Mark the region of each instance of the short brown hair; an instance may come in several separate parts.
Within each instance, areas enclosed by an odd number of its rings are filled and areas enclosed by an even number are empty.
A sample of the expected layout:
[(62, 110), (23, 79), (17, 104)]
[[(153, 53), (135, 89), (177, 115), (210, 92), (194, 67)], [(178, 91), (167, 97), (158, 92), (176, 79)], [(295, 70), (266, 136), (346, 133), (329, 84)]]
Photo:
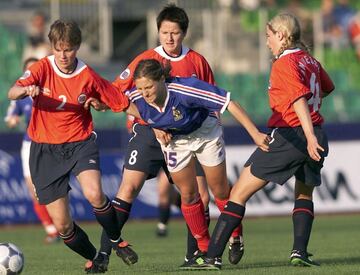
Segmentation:
[(48, 35), (50, 42), (53, 46), (59, 42), (63, 42), (67, 43), (72, 47), (76, 46), (80, 46), (82, 39), (81, 31), (79, 27), (76, 22), (72, 21), (57, 20), (50, 26), (50, 31)]

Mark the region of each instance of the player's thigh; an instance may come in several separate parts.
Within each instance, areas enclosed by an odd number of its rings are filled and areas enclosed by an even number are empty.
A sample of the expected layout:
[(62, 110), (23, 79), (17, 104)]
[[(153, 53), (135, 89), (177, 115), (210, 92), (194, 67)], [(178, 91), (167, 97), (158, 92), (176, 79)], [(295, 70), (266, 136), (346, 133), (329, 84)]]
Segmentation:
[(81, 172), (76, 176), (76, 177), (82, 189), (83, 193), (85, 197), (93, 207), (95, 207), (99, 208), (103, 206), (105, 199), (101, 184), (101, 175), (99, 170), (85, 170)]
[(171, 176), (173, 180), (181, 195), (181, 199), (183, 203), (189, 204), (194, 202), (198, 197), (199, 195), (198, 190), (198, 186), (196, 180), (196, 175), (194, 159), (193, 157), (188, 164), (188, 165), (183, 168), (179, 171), (175, 172), (171, 172)]
[(249, 198), (255, 193), (262, 188), (267, 184), (267, 181), (266, 181), (255, 176), (251, 173), (251, 166), (246, 166), (242, 171), (239, 178), (232, 188), (229, 200), (230, 200), (239, 204), (244, 205), (245, 205)]
[(225, 160), (219, 164), (215, 166), (207, 166), (203, 165), (203, 168), (206, 176), (207, 182), (208, 185), (212, 193), (216, 198), (220, 199), (224, 199), (228, 198), (230, 191), (230, 187), (227, 180), (226, 169), (226, 164)]
[(142, 187), (145, 181), (148, 177), (148, 174), (141, 171), (131, 170), (124, 168), (123, 171), (122, 180), (117, 194), (116, 197), (129, 203), (130, 203), (136, 198)]
[(67, 194), (66, 196), (59, 198), (56, 200), (46, 205), (47, 210), (49, 214), (52, 219), (55, 226), (59, 232), (59, 233), (64, 234), (68, 234), (70, 229), (72, 228), (72, 220), (70, 212), (69, 201)]

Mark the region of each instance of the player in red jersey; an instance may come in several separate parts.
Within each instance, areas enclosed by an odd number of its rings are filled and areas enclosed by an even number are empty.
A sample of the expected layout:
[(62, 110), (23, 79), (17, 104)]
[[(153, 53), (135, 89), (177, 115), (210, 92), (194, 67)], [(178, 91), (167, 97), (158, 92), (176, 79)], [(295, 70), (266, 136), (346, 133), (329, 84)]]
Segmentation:
[(272, 114), (267, 125), (272, 129), (271, 134), (272, 140), (269, 145), (269, 152), (257, 150), (252, 154), (246, 163), (238, 180), (231, 191), (230, 198), (225, 209), (221, 214), (212, 235), (207, 256), (198, 259), (192, 268), (199, 269), (221, 269), (221, 257), (228, 239), (232, 231), (242, 220), (244, 216), (246, 203), (252, 195), (262, 188), (270, 181), (277, 183), (281, 185), (294, 175), (296, 179), (295, 186), (295, 202), (293, 212), (293, 219), (294, 241), (290, 259), (291, 265), (310, 266), (315, 266), (319, 264), (310, 259), (307, 249), (314, 217), (314, 212), (312, 198), (313, 189), (321, 184), (321, 170), (324, 160), (328, 153), (328, 143), (326, 135), (321, 127), (323, 119), (319, 112), (323, 98), (333, 91), (334, 85), (328, 75), (319, 62), (308, 53), (306, 47), (301, 41), (301, 33), (298, 21), (294, 16), (287, 14), (280, 14), (272, 19), (267, 25), (266, 33), (268, 46), (275, 57), (272, 67), (270, 76), (269, 95)]
[[(157, 24), (159, 39), (161, 45), (153, 49), (150, 49), (138, 55), (116, 79), (113, 84), (124, 92), (134, 87), (133, 73), (140, 60), (147, 59), (156, 59), (165, 65), (169, 62), (172, 68), (170, 74), (173, 76), (188, 77), (195, 77), (214, 85), (214, 77), (211, 68), (203, 56), (193, 50), (186, 47), (182, 44), (188, 29), (189, 20), (185, 11), (177, 6), (171, 4), (164, 7), (157, 17)], [(152, 130), (144, 121), (136, 120), (133, 129), (134, 134), (129, 143), (125, 159), (122, 181), (117, 195), (113, 202), (118, 214), (119, 225), (121, 230), (128, 218), (131, 208), (132, 203), (146, 180), (155, 177), (158, 173), (160, 168), (167, 170), (163, 154)], [(240, 225), (234, 232), (230, 245), (229, 258), (234, 265), (239, 262), (243, 253), (243, 245), (241, 239), (242, 229)], [(201, 166), (197, 163), (197, 179), (199, 191), (205, 210), (208, 208), (209, 199), (209, 195), (205, 178)], [(188, 229), (188, 239), (187, 252), (184, 264), (186, 266), (189, 260), (198, 250), (197, 242)], [(124, 260), (128, 264), (134, 264), (137, 260), (137, 256), (130, 251), (129, 254), (122, 255)], [(106, 241), (106, 234), (103, 234), (101, 248), (100, 250), (110, 254), (111, 250)], [(228, 199), (220, 200), (220, 195), (216, 203), (221, 210)], [(169, 189), (169, 182), (166, 180), (159, 183), (163, 188)]]
[[(34, 193), (34, 189), (30, 174), (29, 162), (30, 148), (31, 142), (26, 132), (23, 138), (21, 149), (21, 157), (23, 172), (24, 179), (27, 186), (33, 202), (33, 208), (36, 215), (41, 222), (46, 233), (47, 234), (44, 241), (47, 244), (58, 242), (60, 240), (59, 235), (47, 210), (45, 205), (39, 204)], [(19, 125), (21, 118), (23, 118), (27, 126), (31, 118), (32, 99), (29, 97), (27, 97), (22, 100), (16, 101), (14, 100), (10, 102), (5, 120), (6, 123), (9, 128), (13, 128)], [(24, 72), (33, 64), (39, 60), (34, 57), (30, 57), (24, 61), (24, 65), (23, 70)]]
[(31, 176), (34, 183), (36, 196), (41, 204), (45, 204), (54, 224), (65, 244), (71, 249), (88, 260), (85, 271), (89, 273), (106, 272), (108, 259), (102, 254), (98, 253), (86, 234), (71, 218), (68, 193), (70, 189), (69, 183), (70, 173), (74, 174), (79, 182), (85, 196), (93, 207), (96, 218), (108, 235), (116, 249), (121, 240), (117, 227), (116, 214), (109, 200), (102, 191), (99, 164), (99, 154), (90, 110), (84, 108), (84, 104), (88, 98), (93, 97), (105, 102), (114, 112), (123, 111), (129, 107), (129, 100), (110, 83), (98, 75), (81, 60), (76, 57), (81, 43), (81, 31), (75, 22), (57, 20), (52, 25), (48, 36), (51, 43), (53, 55), (44, 58), (34, 64), (18, 79), (13, 87), (8, 91), (8, 97), (14, 100), (29, 96), (33, 98), (32, 114), (28, 129), (28, 133), (32, 142), (29, 161)]

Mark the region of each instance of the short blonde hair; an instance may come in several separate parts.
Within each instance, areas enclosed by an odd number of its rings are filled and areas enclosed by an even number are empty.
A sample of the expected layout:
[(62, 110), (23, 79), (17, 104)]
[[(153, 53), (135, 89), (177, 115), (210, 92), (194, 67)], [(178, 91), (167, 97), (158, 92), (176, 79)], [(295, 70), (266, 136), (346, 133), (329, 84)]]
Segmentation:
[(273, 33), (278, 32), (282, 32), (285, 38), (285, 40), (280, 50), (280, 53), (287, 49), (291, 48), (298, 47), (308, 52), (308, 47), (302, 42), (301, 37), (301, 30), (300, 25), (297, 18), (293, 15), (285, 13), (282, 14), (279, 14), (270, 20), (267, 24), (269, 28)]

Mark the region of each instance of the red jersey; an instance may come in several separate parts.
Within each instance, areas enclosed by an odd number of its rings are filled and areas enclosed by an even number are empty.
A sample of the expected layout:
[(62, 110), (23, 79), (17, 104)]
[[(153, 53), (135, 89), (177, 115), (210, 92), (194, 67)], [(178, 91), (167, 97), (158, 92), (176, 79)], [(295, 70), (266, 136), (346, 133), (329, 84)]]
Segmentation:
[(16, 81), (16, 85), (23, 86), (35, 85), (41, 87), (41, 93), (33, 99), (32, 116), (28, 128), (28, 134), (32, 140), (39, 143), (60, 144), (64, 143), (84, 140), (89, 137), (93, 129), (93, 124), (90, 110), (87, 110), (82, 106), (89, 97), (93, 97), (97, 98), (106, 104), (115, 112), (119, 112), (128, 107), (129, 102), (126, 96), (118, 91), (112, 84), (99, 76), (89, 67), (84, 62), (79, 59), (75, 71), (70, 74), (65, 74), (60, 71), (55, 63), (54, 56), (48, 56), (35, 63)]
[[(186, 47), (182, 46), (182, 53), (177, 57), (171, 57), (165, 52), (162, 46), (159, 46), (153, 49), (147, 50), (136, 57), (121, 74), (117, 77), (113, 83), (117, 87), (124, 93), (134, 87), (133, 74), (136, 67), (141, 60), (146, 59), (155, 59), (165, 64), (170, 61), (171, 68), (170, 75), (180, 77), (195, 77), (214, 85), (215, 82), (213, 73), (208, 63), (204, 57), (198, 53)], [(137, 123), (146, 124), (144, 121), (140, 121), (139, 119), (129, 117)], [(128, 121), (128, 128), (132, 125), (132, 121)]]
[(334, 89), (334, 85), (328, 75), (319, 62), (304, 51), (299, 49), (286, 50), (273, 64), (271, 71), (268, 91), (270, 107), (273, 113), (268, 122), (268, 126), (272, 128), (277, 127), (294, 127), (301, 126), (300, 121), (293, 107), (293, 103), (301, 97), (305, 97), (308, 101), (311, 118), (314, 125), (319, 125), (323, 123), (323, 118), (319, 112), (321, 105), (321, 91), (329, 93)]

